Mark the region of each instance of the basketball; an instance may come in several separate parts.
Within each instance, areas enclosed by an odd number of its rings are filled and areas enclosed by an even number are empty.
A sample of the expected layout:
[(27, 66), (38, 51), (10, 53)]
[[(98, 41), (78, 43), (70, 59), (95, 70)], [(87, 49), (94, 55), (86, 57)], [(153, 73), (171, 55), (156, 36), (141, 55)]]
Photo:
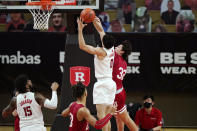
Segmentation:
[(83, 9), (81, 12), (80, 17), (81, 18), (83, 22), (88, 23), (89, 23), (93, 22), (95, 17), (95, 13), (94, 10), (93, 10), (90, 8), (85, 8), (87, 9)]

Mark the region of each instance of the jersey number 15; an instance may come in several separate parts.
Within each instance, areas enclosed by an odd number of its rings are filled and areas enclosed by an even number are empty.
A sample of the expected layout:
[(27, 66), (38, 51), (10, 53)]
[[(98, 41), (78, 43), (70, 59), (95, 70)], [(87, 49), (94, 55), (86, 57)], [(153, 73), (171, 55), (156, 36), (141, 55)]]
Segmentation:
[(32, 107), (28, 106), (23, 108), (25, 113), (26, 118), (27, 116), (31, 116), (32, 114), (31, 108)]

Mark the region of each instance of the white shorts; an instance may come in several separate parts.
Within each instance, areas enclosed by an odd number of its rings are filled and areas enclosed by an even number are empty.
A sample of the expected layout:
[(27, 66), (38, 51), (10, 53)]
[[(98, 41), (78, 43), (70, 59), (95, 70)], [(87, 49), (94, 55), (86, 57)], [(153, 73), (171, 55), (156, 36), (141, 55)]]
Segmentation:
[(113, 78), (104, 78), (100, 79), (97, 79), (97, 81), (94, 85), (93, 92), (93, 104), (105, 104), (110, 105), (114, 103), (115, 96), (116, 90), (116, 83), (111, 79)]
[(47, 128), (41, 125), (31, 125), (33, 126), (28, 126), (20, 128), (20, 131), (48, 131), (45, 129)]

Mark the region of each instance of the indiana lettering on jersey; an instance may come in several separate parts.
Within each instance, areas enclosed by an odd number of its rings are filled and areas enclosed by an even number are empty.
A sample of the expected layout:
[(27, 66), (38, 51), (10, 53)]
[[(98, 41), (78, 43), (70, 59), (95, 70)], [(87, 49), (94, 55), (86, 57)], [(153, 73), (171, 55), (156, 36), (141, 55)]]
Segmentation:
[(23, 106), (23, 105), (28, 103), (31, 104), (32, 102), (32, 100), (30, 99), (26, 99), (22, 101), (21, 100), (20, 105)]

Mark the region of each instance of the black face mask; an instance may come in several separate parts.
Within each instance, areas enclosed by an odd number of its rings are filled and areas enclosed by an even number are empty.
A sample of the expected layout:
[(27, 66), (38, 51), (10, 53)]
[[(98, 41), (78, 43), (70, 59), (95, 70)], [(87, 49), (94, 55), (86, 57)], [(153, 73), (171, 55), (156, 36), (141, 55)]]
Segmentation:
[(145, 102), (144, 105), (145, 108), (150, 108), (152, 105), (152, 103)]

